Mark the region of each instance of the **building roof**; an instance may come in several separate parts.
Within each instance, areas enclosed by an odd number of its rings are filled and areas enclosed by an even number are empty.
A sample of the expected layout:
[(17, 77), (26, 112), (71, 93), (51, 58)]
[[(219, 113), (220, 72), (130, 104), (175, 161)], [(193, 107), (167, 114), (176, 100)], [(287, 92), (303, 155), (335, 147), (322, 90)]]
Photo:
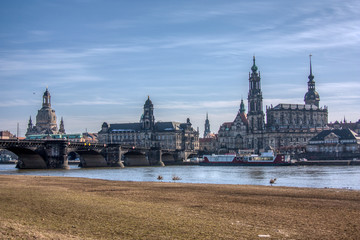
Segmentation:
[[(110, 124), (109, 132), (113, 132), (134, 131), (141, 131), (142, 129), (142, 123), (120, 123), (118, 124)], [(154, 126), (155, 130), (159, 132), (164, 131), (171, 131), (182, 130), (181, 123), (177, 122), (156, 122)]]
[(155, 125), (155, 130), (158, 131), (172, 131), (181, 130), (180, 125), (180, 123), (178, 122), (156, 122)]
[(229, 130), (231, 127), (233, 123), (234, 122), (227, 122), (223, 123), (220, 127), (220, 131), (223, 126), (225, 129), (225, 130)]
[(358, 122), (340, 122), (336, 121), (333, 123), (329, 123), (328, 126), (332, 128), (340, 128), (338, 127), (344, 128), (348, 128), (354, 131), (359, 128), (360, 128), (360, 120), (356, 121)]
[(140, 123), (122, 123), (118, 124), (110, 124), (109, 132), (113, 131), (113, 132), (130, 131), (140, 131), (141, 129), (142, 124)]
[(242, 122), (246, 125), (248, 125), (248, 121), (246, 113), (244, 112), (239, 111), (238, 114), (235, 119), (234, 121), (235, 123), (236, 119), (240, 118)]
[(337, 135), (339, 138), (339, 140), (353, 140), (357, 139), (357, 134), (351, 130), (349, 129), (334, 129), (330, 130), (325, 130), (321, 132), (311, 139), (310, 138), (310, 142), (315, 141), (323, 141), (328, 135), (333, 134)]
[(321, 109), (315, 105), (311, 104), (289, 104), (281, 103), (272, 108), (272, 106), (267, 110), (279, 110), (290, 109), (294, 110), (297, 109), (301, 110), (306, 109), (304, 110), (309, 110), (311, 109), (316, 110)]

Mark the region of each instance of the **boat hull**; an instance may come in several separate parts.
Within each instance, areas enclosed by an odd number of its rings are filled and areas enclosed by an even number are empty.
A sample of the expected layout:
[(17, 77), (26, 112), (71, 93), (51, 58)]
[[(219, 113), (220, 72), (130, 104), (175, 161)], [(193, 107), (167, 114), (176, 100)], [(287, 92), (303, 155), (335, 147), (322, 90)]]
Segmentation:
[(293, 164), (291, 163), (244, 163), (226, 162), (200, 162), (199, 165), (202, 166), (289, 166)]
[(205, 155), (203, 161), (199, 162), (199, 165), (204, 166), (288, 166), (292, 165), (289, 157), (281, 154), (275, 155), (277, 156), (271, 155), (263, 156), (254, 155), (242, 157), (233, 156), (225, 155)]

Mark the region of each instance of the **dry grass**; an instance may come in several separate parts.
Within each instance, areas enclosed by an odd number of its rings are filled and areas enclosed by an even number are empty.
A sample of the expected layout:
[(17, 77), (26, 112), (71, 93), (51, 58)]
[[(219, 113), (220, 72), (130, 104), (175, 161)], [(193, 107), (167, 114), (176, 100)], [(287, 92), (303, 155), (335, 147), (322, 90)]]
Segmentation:
[(269, 236), (273, 239), (360, 239), (360, 191), (328, 189), (313, 189), (253, 186), (165, 183), (125, 182), (72, 178), (0, 175), (0, 239), (258, 239), (259, 235)]

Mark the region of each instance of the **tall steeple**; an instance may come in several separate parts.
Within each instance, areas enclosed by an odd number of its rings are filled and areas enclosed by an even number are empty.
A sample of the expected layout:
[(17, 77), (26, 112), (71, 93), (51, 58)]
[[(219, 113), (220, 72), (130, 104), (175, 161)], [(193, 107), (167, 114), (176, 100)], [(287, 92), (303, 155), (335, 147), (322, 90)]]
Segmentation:
[(62, 116), (61, 119), (59, 127), (59, 133), (61, 133), (65, 134), (65, 131), (63, 118)]
[(245, 106), (243, 100), (244, 99), (241, 99), (240, 108), (240, 113), (244, 113), (246, 110), (245, 111)]
[(33, 131), (33, 125), (31, 117), (31, 115), (28, 122), (28, 126), (27, 131), (25, 135), (25, 136), (30, 135)]
[(262, 131), (264, 128), (264, 119), (263, 104), (262, 100), (263, 100), (261, 88), (261, 84), (260, 71), (259, 73), (257, 72), (258, 68), (255, 63), (255, 56), (253, 56), (253, 64), (251, 68), (252, 71), (253, 72), (249, 73), (249, 82), (248, 105), (248, 117), (250, 130), (251, 132), (255, 132)]
[(152, 102), (148, 95), (148, 98), (145, 103), (144, 106), (144, 111), (142, 116), (141, 117), (142, 128), (146, 130), (152, 130), (154, 129), (155, 121), (153, 111), (154, 108)]
[(204, 138), (209, 134), (211, 133), (210, 129), (210, 125), (208, 117), (208, 113), (206, 113), (205, 127), (204, 134)]
[(315, 85), (314, 76), (312, 72), (312, 66), (311, 59), (312, 55), (311, 54), (309, 55), (310, 61), (310, 73), (308, 77), (309, 81), (308, 82), (308, 91), (305, 95), (304, 98), (305, 104), (314, 105), (316, 105), (318, 108), (320, 99), (319, 95), (316, 91), (315, 89)]

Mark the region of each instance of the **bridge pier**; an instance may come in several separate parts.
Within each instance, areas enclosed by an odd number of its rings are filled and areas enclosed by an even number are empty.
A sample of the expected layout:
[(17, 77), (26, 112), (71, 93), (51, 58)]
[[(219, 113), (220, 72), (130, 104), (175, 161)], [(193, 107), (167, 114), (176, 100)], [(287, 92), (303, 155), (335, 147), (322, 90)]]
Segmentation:
[(116, 163), (114, 163), (114, 167), (119, 167), (123, 168), (125, 167), (122, 161), (123, 155), (122, 148), (120, 145), (118, 149), (119, 154), (118, 155), (118, 159)]
[(68, 145), (67, 143), (63, 143), (62, 148), (61, 155), (62, 153), (61, 159), (62, 157), (62, 163), (61, 168), (66, 169), (70, 169), (68, 162), (68, 153), (67, 151)]
[(162, 150), (157, 148), (152, 148), (154, 149), (150, 149), (150, 150), (147, 155), (148, 155), (149, 164), (152, 165), (156, 165), (165, 166), (165, 165), (162, 160)]
[(122, 147), (116, 144), (112, 144), (111, 146), (110, 144), (106, 146), (106, 147), (102, 152), (102, 154), (106, 161), (108, 166), (113, 167), (119, 167), (123, 168), (124, 166), (123, 162), (122, 161), (124, 152), (122, 149)]

